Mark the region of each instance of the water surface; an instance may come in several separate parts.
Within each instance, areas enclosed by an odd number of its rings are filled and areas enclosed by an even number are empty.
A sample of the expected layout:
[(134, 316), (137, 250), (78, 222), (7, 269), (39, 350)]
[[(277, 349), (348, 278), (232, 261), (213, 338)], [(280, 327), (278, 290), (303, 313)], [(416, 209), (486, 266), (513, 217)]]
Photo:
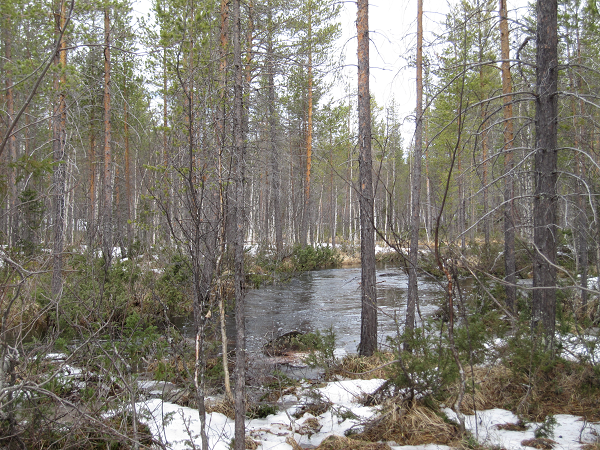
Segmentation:
[[(342, 348), (348, 353), (356, 353), (360, 338), (361, 311), (360, 268), (329, 269), (307, 272), (293, 278), (289, 282), (248, 291), (246, 298), (246, 326), (247, 346), (249, 351), (259, 351), (264, 344), (272, 338), (293, 330), (305, 332), (332, 328), (336, 336), (336, 347)], [(377, 269), (377, 292), (379, 312), (378, 317), (379, 322), (378, 329), (380, 344), (384, 346), (386, 336), (397, 335), (396, 317), (401, 327), (404, 319), (406, 304), (408, 277), (400, 268), (392, 266), (385, 266)], [(434, 280), (419, 279), (420, 310), (424, 316), (429, 315), (437, 308), (434, 303), (442, 295), (442, 290)]]

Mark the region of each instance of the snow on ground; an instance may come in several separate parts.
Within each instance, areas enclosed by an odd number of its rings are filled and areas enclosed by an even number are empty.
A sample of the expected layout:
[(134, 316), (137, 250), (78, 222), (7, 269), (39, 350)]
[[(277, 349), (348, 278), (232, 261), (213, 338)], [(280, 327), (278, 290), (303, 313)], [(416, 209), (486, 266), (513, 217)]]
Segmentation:
[[(293, 449), (285, 440), (291, 437), (301, 444), (319, 445), (325, 438), (333, 434), (340, 435), (363, 420), (376, 414), (376, 408), (361, 406), (358, 400), (363, 395), (377, 389), (385, 380), (348, 380), (328, 383), (323, 387), (313, 389), (307, 386), (298, 397), (289, 395), (281, 401), (296, 403), (290, 407), (266, 418), (246, 420), (247, 435), (262, 444), (262, 450), (273, 449), (282, 450)], [(152, 399), (137, 405), (140, 410), (146, 411), (146, 422), (157, 440), (175, 450), (193, 448), (192, 441), (199, 447), (200, 443), (198, 414), (197, 410), (162, 401), (158, 399)], [(234, 434), (234, 421), (219, 413), (207, 414), (207, 433), (210, 447), (216, 450), (229, 449), (229, 445)], [(319, 417), (320, 430), (308, 427), (309, 419), (315, 417), (308, 413), (296, 420), (293, 415), (312, 398), (318, 398), (322, 401), (329, 401), (335, 405)]]
[[(156, 440), (167, 447), (176, 450), (194, 448), (192, 441), (200, 449), (200, 439), (199, 432), (200, 428), (198, 410), (167, 402), (163, 402), (159, 399), (152, 399), (138, 406), (147, 412), (146, 422)], [(234, 433), (234, 421), (219, 413), (210, 413), (207, 417), (206, 427), (210, 445), (215, 450), (228, 450), (230, 441)]]
[[(534, 431), (541, 424), (529, 423), (526, 431), (514, 431), (498, 429), (498, 425), (517, 422), (519, 418), (510, 411), (499, 409), (479, 411), (476, 415), (465, 415), (465, 426), (481, 444), (500, 447), (508, 450), (515, 449), (532, 449), (521, 445), (522, 441), (534, 438)], [(597, 441), (600, 430), (600, 424), (586, 422), (575, 416), (559, 414), (555, 416), (556, 424), (552, 438), (556, 443), (553, 450), (562, 450), (579, 449), (583, 443), (593, 443)], [(455, 412), (447, 408), (443, 410), (451, 420), (457, 420)]]
[(390, 247), (386, 245), (375, 244), (375, 253), (377, 254), (382, 253), (390, 253), (396, 251)]
[[(587, 285), (589, 289), (596, 289), (596, 290), (600, 289), (599, 277), (588, 277), (587, 280)], [(580, 276), (577, 277), (580, 278)]]
[[(291, 437), (301, 445), (317, 446), (329, 435), (343, 436), (346, 431), (376, 414), (376, 408), (360, 406), (361, 395), (375, 391), (385, 381), (380, 379), (370, 380), (346, 380), (327, 383), (321, 387), (311, 387), (307, 384), (297, 395), (287, 395), (281, 399), (281, 404), (292, 405), (267, 418), (246, 420), (246, 434), (260, 444), (261, 450), (288, 450), (293, 448), (287, 441)], [(137, 406), (146, 411), (146, 421), (156, 439), (170, 448), (176, 450), (193, 448), (192, 441), (199, 448), (200, 444), (198, 410), (162, 401), (158, 399), (152, 399)], [(522, 440), (534, 438), (534, 431), (539, 424), (530, 423), (526, 431), (513, 431), (497, 429), (497, 425), (518, 422), (518, 417), (506, 410), (494, 409), (479, 412), (475, 415), (465, 416), (466, 426), (481, 444), (500, 447), (509, 450), (532, 449), (521, 445)], [(600, 433), (600, 424), (587, 423), (577, 417), (568, 415), (557, 415), (553, 439), (557, 443), (555, 450), (579, 449), (582, 443), (594, 443)], [(216, 450), (227, 450), (234, 434), (234, 421), (219, 413), (207, 414), (207, 432), (210, 448)], [(316, 418), (308, 412), (296, 420), (294, 416), (302, 407), (315, 399), (332, 402), (334, 406)], [(393, 450), (449, 450), (448, 446), (438, 445), (403, 446), (389, 443)], [(444, 411), (450, 419), (456, 420), (456, 414), (448, 408)], [(319, 421), (317, 426), (314, 419)]]
[(585, 361), (597, 364), (600, 360), (600, 349), (598, 331), (596, 328), (595, 330), (591, 330), (586, 334), (577, 335), (572, 333), (561, 335), (557, 334), (556, 338), (562, 347), (562, 352), (561, 356), (567, 359), (578, 361)]
[[(596, 328), (586, 330), (580, 334), (570, 333), (563, 334), (556, 333), (555, 338), (560, 350), (560, 356), (567, 360), (578, 362), (587, 362), (596, 365), (600, 362), (600, 330)], [(490, 341), (483, 344), (488, 351), (486, 355), (488, 363), (493, 364), (498, 358), (498, 350), (509, 344), (506, 338), (495, 338)]]

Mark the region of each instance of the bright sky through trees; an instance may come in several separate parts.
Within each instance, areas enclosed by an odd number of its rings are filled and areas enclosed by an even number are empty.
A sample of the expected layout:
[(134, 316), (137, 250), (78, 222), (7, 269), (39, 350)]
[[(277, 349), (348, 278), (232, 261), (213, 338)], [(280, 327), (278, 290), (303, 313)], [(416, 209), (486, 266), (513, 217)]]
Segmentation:
[[(378, 105), (384, 107), (395, 100), (399, 117), (403, 119), (403, 135), (406, 141), (411, 141), (414, 133), (414, 120), (412, 116), (415, 106), (415, 72), (414, 65), (416, 42), (416, 28), (417, 2), (413, 0), (370, 0), (369, 5), (369, 20), (371, 45), (370, 58), (371, 76), (370, 89)], [(344, 79), (354, 89), (356, 84), (356, 32), (355, 28), (356, 6), (354, 2), (345, 2), (341, 17), (342, 25), (342, 35), (339, 44), (345, 59)], [(427, 52), (427, 47), (438, 42), (435, 34), (439, 34), (446, 15), (457, 1), (437, 0), (424, 0), (424, 51)], [(527, 2), (523, 0), (508, 0), (509, 16), (515, 21), (524, 14)], [(341, 85), (333, 91), (342, 98), (345, 94), (345, 88)]]
[[(414, 63), (416, 42), (416, 13), (417, 3), (413, 0), (371, 0), (369, 3), (371, 51), (370, 89), (374, 98), (379, 106), (385, 107), (395, 100), (398, 116), (404, 120), (402, 133), (406, 141), (411, 141), (414, 133), (415, 81)], [(342, 34), (337, 44), (344, 65), (342, 74), (332, 79), (334, 100), (342, 101), (347, 94), (348, 83), (352, 92), (356, 90), (356, 2), (344, 2), (341, 15)], [(458, 2), (445, 0), (424, 0), (424, 44), (426, 48), (440, 41), (435, 36), (439, 33), (451, 6)], [(508, 0), (509, 16), (515, 21), (525, 13), (526, 0)], [(147, 16), (151, 9), (151, 0), (133, 0), (133, 9), (136, 17)]]

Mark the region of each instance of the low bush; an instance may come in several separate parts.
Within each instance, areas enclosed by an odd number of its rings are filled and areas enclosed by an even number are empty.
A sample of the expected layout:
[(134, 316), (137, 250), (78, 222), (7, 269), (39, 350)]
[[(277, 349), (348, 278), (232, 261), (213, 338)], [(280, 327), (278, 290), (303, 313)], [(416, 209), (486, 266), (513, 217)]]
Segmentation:
[(341, 258), (337, 250), (333, 248), (325, 246), (315, 246), (317, 247), (296, 245), (293, 249), (292, 254), (292, 259), (295, 271), (308, 271), (318, 269), (338, 266), (341, 262)]

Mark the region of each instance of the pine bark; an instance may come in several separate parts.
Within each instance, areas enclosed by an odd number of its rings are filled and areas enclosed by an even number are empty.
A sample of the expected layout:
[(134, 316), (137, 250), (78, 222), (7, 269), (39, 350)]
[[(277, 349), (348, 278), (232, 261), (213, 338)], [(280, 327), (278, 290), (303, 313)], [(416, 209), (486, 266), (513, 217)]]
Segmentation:
[(302, 219), (301, 244), (306, 246), (311, 213), (310, 206), (310, 191), (312, 163), (313, 117), (313, 89), (312, 32), (312, 8), (309, 1), (308, 12), (308, 58), (307, 69), (308, 83), (307, 100), (308, 104), (307, 109), (306, 140), (306, 161), (304, 195), (304, 203)]
[[(423, 134), (423, 73), (422, 69), (423, 27), (422, 23), (423, 7), (423, 0), (418, 0), (417, 27), (416, 83), (416, 124), (412, 182), (411, 227), (411, 236), (409, 254), (409, 270), (408, 293), (405, 329), (412, 334), (415, 324), (415, 311), (418, 300), (418, 293), (417, 272), (419, 237), (421, 181)], [(410, 349), (410, 345), (405, 343), (405, 350)]]
[(361, 341), (359, 347), (359, 354), (363, 356), (370, 356), (377, 350), (377, 308), (375, 263), (373, 189), (372, 174), (371, 135), (371, 122), (369, 80), (369, 47), (368, 0), (358, 0), (357, 22), (358, 50), (358, 107), (359, 129), (359, 196), (360, 218), (361, 248)]
[(535, 169), (535, 189), (533, 214), (534, 226), (533, 286), (532, 311), (532, 324), (533, 328), (542, 327), (546, 347), (553, 351), (556, 311), (556, 271), (555, 267), (557, 247), (557, 208), (558, 200), (556, 184), (557, 180), (557, 157), (558, 95), (557, 90), (558, 78), (557, 0), (537, 0), (537, 45), (536, 58)]
[[(7, 236), (10, 245), (14, 245), (18, 242), (17, 223), (18, 218), (17, 211), (17, 194), (16, 175), (17, 147), (16, 136), (13, 132), (8, 138), (7, 145), (8, 161), (14, 165), (8, 169), (8, 189), (9, 193), (8, 230)], [(12, 44), (13, 38), (11, 30), (12, 28), (12, 19), (7, 13), (4, 18), (4, 28), (3, 35), (5, 54), (5, 63), (8, 67), (5, 66), (6, 106), (7, 121), (6, 123), (8, 129), (15, 119), (14, 102), (14, 93), (12, 73), (10, 66), (13, 63), (12, 58)]]
[(125, 98), (124, 107), (124, 167), (125, 189), (126, 215), (127, 244), (126, 245), (129, 258), (133, 240), (133, 232), (132, 195), (131, 176), (130, 161), (131, 157), (130, 153), (129, 126), (129, 117), (127, 97), (127, 91), (124, 87), (124, 94)]
[(168, 193), (164, 201), (165, 215), (165, 221), (163, 225), (165, 234), (165, 239), (167, 243), (170, 242), (171, 234), (169, 227), (168, 218), (172, 216), (170, 195), (172, 191), (167, 168), (169, 167), (168, 136), (168, 84), (167, 61), (167, 50), (165, 46), (163, 49), (163, 119), (162, 150), (163, 164), (165, 168), (165, 175), (166, 189)]
[[(576, 197), (576, 204), (577, 212), (575, 225), (576, 235), (577, 262), (580, 278), (581, 292), (581, 309), (583, 314), (587, 314), (588, 298), (588, 267), (589, 263), (588, 254), (589, 249), (588, 242), (588, 235), (587, 204), (585, 180), (585, 166), (581, 155), (578, 151), (575, 155)], [(579, 148), (586, 145), (587, 140), (585, 136), (587, 132), (585, 127), (582, 122), (585, 115), (585, 102), (581, 98), (578, 103), (574, 97), (572, 100), (572, 107), (574, 124), (575, 142), (574, 147)], [(571, 72), (571, 84), (574, 91), (579, 93), (581, 85), (581, 78), (580, 74)], [(581, 54), (581, 40), (578, 28), (575, 33), (576, 35), (576, 45), (577, 63), (580, 67), (582, 63)]]
[[(490, 240), (490, 219), (488, 214), (489, 208), (488, 181), (488, 155), (489, 151), (488, 126), (488, 104), (486, 101), (488, 97), (486, 90), (485, 67), (483, 64), (485, 59), (484, 52), (486, 37), (484, 37), (482, 28), (480, 26), (477, 32), (477, 40), (479, 56), (478, 60), (479, 66), (480, 99), (481, 101), (480, 113), (481, 123), (481, 166), (482, 170), (483, 212), (484, 244), (486, 252), (489, 252)], [(483, 27), (484, 19), (484, 7), (478, 0), (477, 7), (479, 18), (479, 22)]]
[(113, 193), (111, 135), (111, 37), (110, 12), (107, 7), (104, 11), (104, 149), (103, 198), (103, 213), (102, 222), (103, 226), (102, 239), (103, 254), (105, 263), (105, 272), (107, 273), (110, 268), (112, 256), (112, 201)]
[(503, 99), (503, 107), (504, 129), (503, 133), (504, 143), (503, 151), (504, 155), (504, 190), (503, 194), (504, 236), (504, 254), (506, 307), (513, 313), (516, 307), (516, 273), (515, 240), (514, 189), (513, 166), (513, 142), (514, 138), (513, 123), (512, 82), (510, 67), (510, 57), (509, 34), (506, 0), (499, 0), (499, 10), (500, 20), (499, 24), (501, 45), (501, 64)]
[(96, 135), (94, 127), (95, 127), (95, 101), (90, 106), (91, 110), (90, 114), (89, 135), (88, 160), (89, 178), (89, 199), (88, 222), (88, 238), (91, 246), (94, 240), (95, 234), (95, 227), (96, 191)]
[(54, 222), (53, 269), (51, 288), (53, 299), (58, 299), (62, 291), (62, 255), (64, 247), (65, 197), (66, 168), (64, 162), (66, 139), (66, 94), (65, 90), (66, 82), (66, 47), (64, 35), (60, 33), (66, 22), (66, 16), (65, 3), (61, 1), (55, 13), (56, 25), (55, 34), (60, 41), (59, 50), (55, 58), (55, 63), (59, 73), (54, 76), (54, 88), (58, 95), (53, 118), (53, 157), (55, 164), (53, 176)]
[(280, 198), (280, 193), (281, 177), (276, 144), (276, 121), (275, 98), (275, 84), (274, 51), (273, 37), (274, 33), (273, 26), (272, 7), (269, 1), (268, 20), (267, 51), (267, 62), (269, 123), (269, 138), (271, 162), (271, 169), (272, 185), (271, 194), (272, 198), (276, 253), (278, 258), (281, 257), (283, 250), (283, 231)]
[[(217, 129), (217, 136), (219, 144), (218, 165), (219, 191), (219, 206), (220, 218), (219, 242), (220, 262), (225, 252), (226, 236), (226, 219), (227, 211), (225, 185), (223, 178), (223, 157), (226, 150), (226, 101), (225, 101), (227, 78), (227, 60), (228, 38), (229, 14), (229, 4), (228, 0), (221, 0), (220, 11), (219, 78), (219, 98)], [(218, 296), (219, 301), (220, 323), (220, 327), (222, 343), (222, 351), (225, 393), (229, 399), (233, 400), (233, 394), (231, 389), (228, 356), (225, 305), (225, 293), (219, 291)], [(217, 276), (220, 268), (219, 264), (217, 270)]]
[(233, 23), (234, 107), (233, 125), (235, 176), (234, 214), (235, 230), (234, 253), (235, 314), (236, 332), (235, 401), (235, 450), (245, 450), (245, 378), (246, 356), (244, 283), (243, 263), (244, 259), (244, 219), (243, 215), (244, 187), (243, 188), (245, 150), (244, 139), (243, 84), (243, 73), (241, 51), (241, 33), (240, 0), (233, 0), (232, 18)]

